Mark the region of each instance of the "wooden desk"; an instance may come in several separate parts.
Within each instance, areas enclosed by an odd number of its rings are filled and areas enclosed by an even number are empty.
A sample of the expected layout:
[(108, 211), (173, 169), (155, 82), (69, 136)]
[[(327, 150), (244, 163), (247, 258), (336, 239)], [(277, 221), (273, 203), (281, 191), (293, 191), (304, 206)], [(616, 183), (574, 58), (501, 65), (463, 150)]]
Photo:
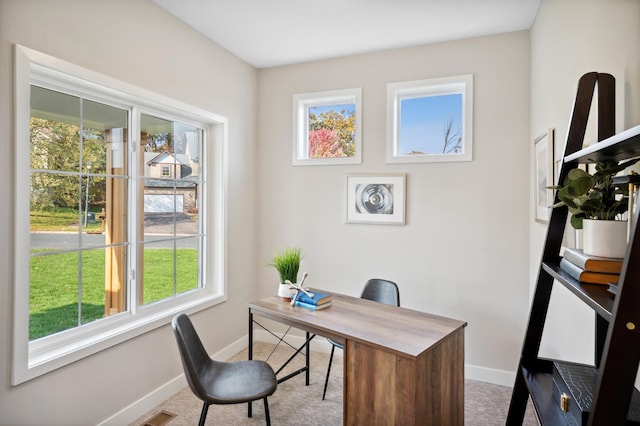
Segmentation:
[(464, 332), (465, 322), (343, 295), (333, 293), (332, 307), (318, 311), (295, 307), (275, 296), (260, 300), (249, 304), (250, 329), (254, 314), (344, 343), (344, 400), (343, 421), (345, 425), (464, 425)]

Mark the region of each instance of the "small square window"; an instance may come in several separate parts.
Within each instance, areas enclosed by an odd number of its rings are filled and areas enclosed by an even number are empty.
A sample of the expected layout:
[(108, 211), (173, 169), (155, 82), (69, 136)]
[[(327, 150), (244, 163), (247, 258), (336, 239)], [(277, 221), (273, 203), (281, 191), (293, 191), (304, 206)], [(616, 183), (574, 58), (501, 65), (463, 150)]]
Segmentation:
[(394, 163), (472, 161), (472, 108), (473, 78), (471, 74), (463, 76), (396, 83), (389, 84), (387, 93), (388, 131), (387, 163)]
[(361, 164), (361, 88), (293, 95), (294, 124), (293, 147), (293, 165), (302, 165)]

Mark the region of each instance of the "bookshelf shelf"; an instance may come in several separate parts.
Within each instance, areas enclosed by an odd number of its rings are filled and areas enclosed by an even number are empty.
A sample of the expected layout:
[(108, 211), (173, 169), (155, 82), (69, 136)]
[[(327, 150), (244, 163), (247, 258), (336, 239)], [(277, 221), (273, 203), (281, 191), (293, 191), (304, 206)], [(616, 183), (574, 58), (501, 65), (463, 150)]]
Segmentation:
[[(640, 360), (640, 260), (640, 233), (638, 229), (639, 207), (632, 215), (625, 258), (619, 275), (616, 296), (609, 293), (607, 285), (581, 283), (560, 268), (560, 252), (568, 216), (568, 208), (560, 207), (551, 211), (541, 262), (506, 423), (509, 426), (521, 425), (528, 400), (532, 400), (540, 425), (563, 425), (612, 426), (628, 424), (640, 424), (640, 394), (634, 386)], [(640, 125), (615, 135), (615, 81), (610, 74), (587, 73), (580, 79), (559, 176), (561, 182), (578, 163), (588, 163), (610, 160), (623, 162), (640, 156)], [(584, 325), (595, 330), (594, 363), (590, 366), (578, 365), (539, 357), (539, 350), (552, 291), (554, 285), (561, 285), (595, 312), (595, 323)], [(597, 86), (598, 142), (583, 149), (587, 118)], [(638, 184), (640, 176), (615, 177), (617, 183)], [(565, 380), (561, 372), (570, 370), (582, 373)], [(583, 377), (589, 380), (574, 380)]]
[(638, 145), (640, 145), (640, 125), (639, 125), (603, 140), (569, 155), (564, 158), (565, 163), (576, 161), (580, 163), (589, 163), (608, 160), (617, 161), (623, 161), (639, 156), (638, 149)]
[(601, 316), (605, 319), (609, 320), (612, 314), (614, 301), (613, 295), (607, 291), (608, 287), (605, 285), (580, 283), (562, 270), (558, 264), (551, 264), (543, 263), (542, 266), (546, 272), (550, 274), (555, 279), (593, 309)]
[(532, 401), (541, 424), (547, 424), (556, 425), (565, 423), (559, 405), (554, 402), (553, 397), (552, 366), (551, 361), (547, 361), (543, 366), (540, 366), (536, 369), (528, 369), (522, 366), (521, 373), (526, 379), (526, 384), (531, 396)]

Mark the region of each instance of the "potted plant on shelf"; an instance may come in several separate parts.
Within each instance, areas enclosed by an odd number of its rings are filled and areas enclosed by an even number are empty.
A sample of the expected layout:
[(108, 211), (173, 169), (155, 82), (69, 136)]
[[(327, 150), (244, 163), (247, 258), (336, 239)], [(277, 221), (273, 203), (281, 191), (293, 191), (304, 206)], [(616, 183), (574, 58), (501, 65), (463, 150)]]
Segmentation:
[(296, 283), (302, 257), (302, 250), (296, 247), (290, 248), (287, 247), (273, 256), (271, 264), (277, 271), (280, 278), (280, 282), (278, 291), (278, 295), (284, 299), (289, 299), (291, 294), (290, 285)]
[(595, 162), (596, 171), (592, 175), (579, 168), (575, 168), (569, 171), (563, 184), (549, 187), (558, 191), (557, 196), (560, 201), (552, 206), (553, 208), (566, 205), (571, 215), (570, 222), (574, 229), (583, 229), (584, 253), (590, 255), (608, 257), (624, 257), (627, 239), (627, 230), (626, 221), (622, 221), (622, 215), (629, 210), (629, 189), (627, 184), (615, 184), (614, 176), (639, 160), (635, 159), (619, 164), (615, 161)]

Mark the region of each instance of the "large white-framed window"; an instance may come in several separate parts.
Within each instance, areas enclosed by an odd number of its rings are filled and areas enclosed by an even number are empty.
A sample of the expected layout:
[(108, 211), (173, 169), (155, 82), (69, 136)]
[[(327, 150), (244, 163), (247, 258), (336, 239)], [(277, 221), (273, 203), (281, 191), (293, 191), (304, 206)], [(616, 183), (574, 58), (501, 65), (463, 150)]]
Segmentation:
[(293, 96), (293, 165), (318, 165), (361, 164), (361, 102), (362, 92), (361, 88), (347, 89), (297, 94)]
[(473, 88), (473, 74), (459, 76), (391, 83), (387, 87), (387, 163), (447, 162), (472, 160)]
[(225, 242), (225, 156), (227, 118), (153, 93), (22, 46), (15, 46), (15, 262), (12, 384), (18, 384), (168, 323), (177, 312), (194, 312), (225, 300), (224, 270)]

